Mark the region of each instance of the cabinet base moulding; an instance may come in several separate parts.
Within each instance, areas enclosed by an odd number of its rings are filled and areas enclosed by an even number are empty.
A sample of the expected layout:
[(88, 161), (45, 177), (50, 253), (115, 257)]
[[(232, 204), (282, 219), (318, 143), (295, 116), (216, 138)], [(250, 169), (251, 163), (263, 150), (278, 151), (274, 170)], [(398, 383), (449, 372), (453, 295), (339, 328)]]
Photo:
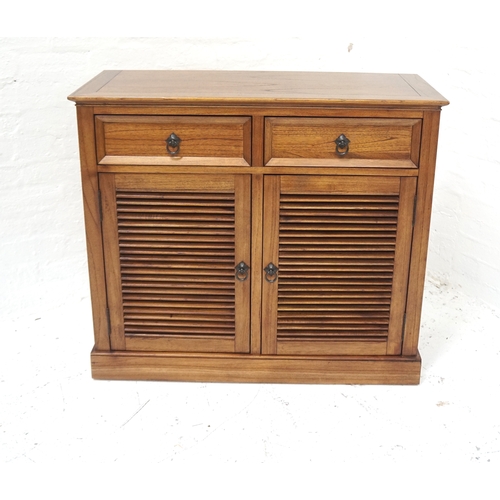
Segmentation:
[(319, 357), (315, 359), (308, 358), (242, 355), (199, 355), (164, 353), (122, 352), (102, 352), (94, 350), (91, 355), (93, 379), (114, 380), (181, 381), (196, 382), (207, 382), (325, 384), (417, 385), (420, 379), (421, 359), (419, 353), (415, 356), (337, 357)]

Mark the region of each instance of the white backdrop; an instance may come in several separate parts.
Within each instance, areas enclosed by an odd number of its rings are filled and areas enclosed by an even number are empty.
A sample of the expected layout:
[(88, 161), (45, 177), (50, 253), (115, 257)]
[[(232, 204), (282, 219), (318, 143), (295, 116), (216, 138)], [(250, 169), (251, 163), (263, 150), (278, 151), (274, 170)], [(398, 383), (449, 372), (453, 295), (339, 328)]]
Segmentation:
[[(500, 40), (490, 2), (436, 2), (423, 1), (412, 4), (391, 1), (307, 2), (258, 1), (243, 3), (215, 0), (201, 4), (189, 1), (159, 5), (146, 1), (134, 6), (134, 11), (107, 7), (107, 2), (88, 2), (72, 8), (57, 2), (26, 8), (22, 3), (0, 21), (0, 32), (9, 36), (0, 40), (0, 320), (35, 317), (47, 310), (76, 304), (89, 298), (74, 105), (65, 97), (103, 69), (211, 69), (337, 71), (418, 73), (452, 102), (443, 109), (427, 277), (439, 286), (450, 286), (493, 307), (500, 306), (500, 195), (500, 71), (498, 61)], [(15, 35), (36, 35), (31, 38), (20, 38)]]

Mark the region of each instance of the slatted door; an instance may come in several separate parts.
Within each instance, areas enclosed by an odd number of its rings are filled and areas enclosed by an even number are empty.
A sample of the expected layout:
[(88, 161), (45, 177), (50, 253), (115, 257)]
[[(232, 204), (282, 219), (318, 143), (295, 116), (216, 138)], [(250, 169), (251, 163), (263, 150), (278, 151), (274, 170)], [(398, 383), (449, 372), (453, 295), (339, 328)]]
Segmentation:
[(250, 266), (250, 175), (196, 175), (112, 174), (100, 174), (103, 221), (103, 233), (110, 327), (111, 347), (116, 350), (207, 352), (249, 352), (250, 279), (244, 271), (236, 273), (235, 268), (241, 261)]
[(416, 182), (416, 178), (345, 176), (266, 176), (264, 186), (264, 265), (273, 264), (264, 274), (262, 336), (264, 353), (283, 355), (373, 355), (400, 354), (403, 329)]

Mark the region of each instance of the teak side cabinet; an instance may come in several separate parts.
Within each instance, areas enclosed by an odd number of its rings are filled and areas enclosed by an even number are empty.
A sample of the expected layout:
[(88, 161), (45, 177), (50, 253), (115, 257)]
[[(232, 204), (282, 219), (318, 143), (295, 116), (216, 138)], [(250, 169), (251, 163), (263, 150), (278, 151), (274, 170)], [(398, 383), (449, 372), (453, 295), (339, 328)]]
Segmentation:
[(104, 71), (68, 97), (76, 102), (95, 340), (91, 357), (93, 378), (104, 379), (376, 384), (418, 384), (421, 364), (418, 343), (440, 112), (448, 102), (417, 75), (274, 72), (181, 71)]

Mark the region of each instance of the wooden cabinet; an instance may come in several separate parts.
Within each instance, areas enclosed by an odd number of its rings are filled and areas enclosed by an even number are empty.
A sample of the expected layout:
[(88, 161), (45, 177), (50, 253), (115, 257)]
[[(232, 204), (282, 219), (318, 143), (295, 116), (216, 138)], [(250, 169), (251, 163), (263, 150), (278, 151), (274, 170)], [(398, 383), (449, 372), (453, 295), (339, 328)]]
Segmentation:
[(105, 71), (68, 97), (77, 103), (81, 164), (95, 340), (91, 358), (94, 378), (250, 382), (418, 384), (421, 364), (418, 343), (440, 109), (448, 102), (418, 76), (406, 75), (264, 72)]

